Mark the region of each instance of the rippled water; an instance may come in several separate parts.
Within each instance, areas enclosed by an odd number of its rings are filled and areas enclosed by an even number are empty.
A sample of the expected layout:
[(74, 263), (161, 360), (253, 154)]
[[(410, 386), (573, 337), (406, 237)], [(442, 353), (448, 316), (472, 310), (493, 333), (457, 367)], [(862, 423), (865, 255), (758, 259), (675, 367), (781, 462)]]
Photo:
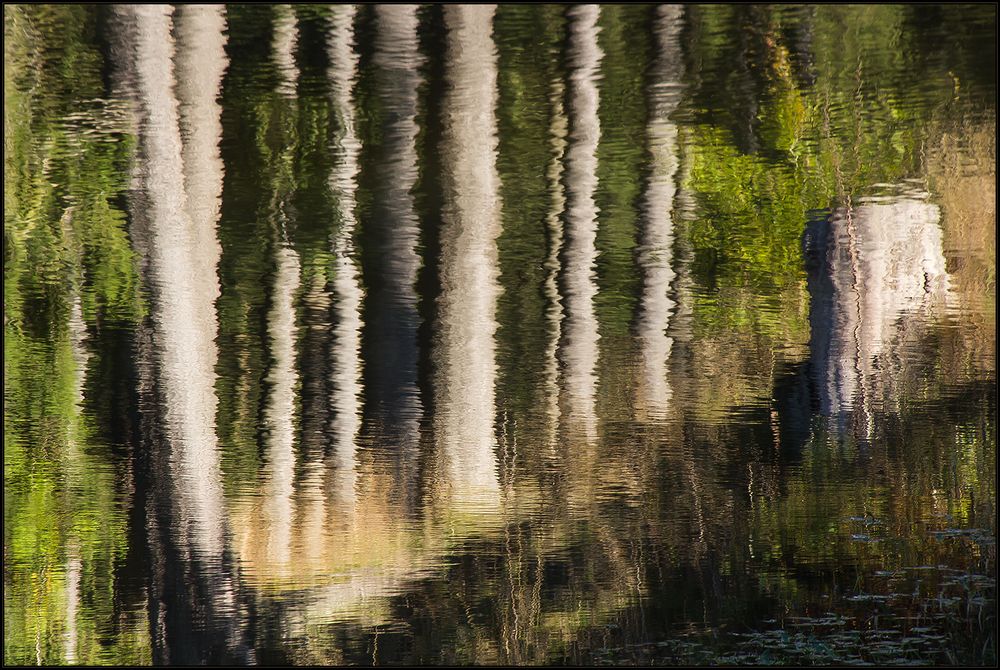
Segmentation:
[(900, 6), (249, 6), (5, 6), (4, 429), (4, 662), (14, 664), (389, 664), (995, 662), (996, 400), (995, 319), (996, 7)]

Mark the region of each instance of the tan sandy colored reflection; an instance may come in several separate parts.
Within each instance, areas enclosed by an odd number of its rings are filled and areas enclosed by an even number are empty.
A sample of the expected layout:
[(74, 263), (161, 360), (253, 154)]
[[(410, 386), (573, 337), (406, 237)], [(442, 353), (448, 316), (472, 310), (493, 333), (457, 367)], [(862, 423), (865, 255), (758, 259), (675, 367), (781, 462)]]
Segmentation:
[(994, 373), (996, 367), (996, 120), (970, 120), (949, 124), (936, 133), (939, 139), (928, 148), (929, 189), (942, 210), (943, 244), (945, 256), (952, 271), (951, 276), (956, 298), (960, 303), (963, 346), (956, 348), (962, 355), (951, 357), (944, 362), (947, 378), (957, 379)]

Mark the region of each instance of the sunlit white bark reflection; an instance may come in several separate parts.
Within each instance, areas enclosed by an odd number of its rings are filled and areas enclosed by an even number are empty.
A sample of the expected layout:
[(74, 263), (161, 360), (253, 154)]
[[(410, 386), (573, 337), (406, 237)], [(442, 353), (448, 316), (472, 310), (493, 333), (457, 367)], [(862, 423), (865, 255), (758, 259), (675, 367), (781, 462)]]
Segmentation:
[(450, 501), (456, 505), (488, 510), (499, 503), (499, 485), (494, 449), (495, 336), (495, 306), (498, 293), (496, 239), (501, 229), (496, 160), (496, 53), (491, 36), (494, 5), (450, 5), (444, 9), (447, 29), (446, 80), (449, 86), (444, 105), (446, 112), (442, 150), (445, 173), (443, 181), (444, 201), (440, 270), (439, 325), (436, 347), (437, 377), (435, 385), (437, 414), (436, 435), (445, 466)]
[(597, 378), (595, 371), (599, 355), (599, 336), (594, 304), (597, 288), (595, 273), (597, 222), (598, 210), (594, 197), (597, 184), (597, 151), (600, 133), (598, 80), (603, 53), (598, 43), (600, 6), (580, 5), (569, 11), (569, 72), (567, 90), (569, 129), (565, 171), (566, 196), (565, 233), (563, 276), (565, 317), (563, 331), (562, 357), (564, 366), (564, 380), (568, 410), (567, 417), (573, 433), (580, 436), (589, 446), (597, 439), (596, 395)]
[(882, 406), (899, 352), (894, 352), (913, 325), (948, 299), (950, 282), (945, 268), (939, 207), (927, 201), (927, 194), (908, 190), (898, 195), (864, 198), (859, 204), (836, 210), (826, 224), (826, 230), (815, 228), (807, 234), (807, 251), (814, 258), (810, 275), (811, 311), (811, 362), (822, 414), (845, 421), (855, 412), (862, 436), (870, 438), (873, 430), (873, 412)]
[[(80, 443), (79, 426), (84, 398), (84, 384), (90, 357), (87, 347), (87, 329), (83, 318), (80, 298), (77, 294), (72, 304), (69, 321), (69, 336), (74, 368), (74, 414), (70, 419), (66, 443), (67, 449), (67, 480), (71, 488), (79, 487), (81, 478), (87, 476), (80, 459), (82, 452)], [(65, 664), (76, 664), (78, 660), (78, 643), (79, 639), (77, 618), (80, 611), (81, 601), (80, 585), (83, 569), (79, 537), (72, 531), (67, 541), (66, 572), (66, 630), (63, 637), (63, 651)]]
[(563, 179), (568, 124), (563, 103), (566, 88), (560, 79), (555, 79), (552, 83), (549, 97), (552, 117), (549, 130), (553, 157), (546, 176), (551, 199), (551, 205), (546, 221), (548, 249), (545, 262), (546, 275), (543, 290), (546, 301), (546, 317), (548, 328), (545, 356), (546, 426), (546, 443), (550, 457), (555, 455), (556, 443), (560, 418), (559, 393), (560, 374), (558, 353), (562, 335), (562, 324), (564, 317), (563, 301), (559, 289), (559, 278), (562, 270), (561, 257), (564, 242), (563, 217), (566, 201)]
[(336, 161), (331, 178), (331, 190), (337, 202), (339, 218), (332, 242), (334, 265), (332, 285), (335, 317), (333, 351), (333, 441), (334, 491), (345, 514), (353, 514), (356, 497), (356, 442), (360, 423), (362, 384), (361, 379), (362, 363), (360, 354), (362, 289), (356, 261), (354, 240), (357, 222), (355, 211), (359, 153), (362, 148), (355, 127), (356, 119), (353, 89), (357, 76), (358, 59), (353, 31), (356, 9), (352, 6), (338, 7), (332, 15), (328, 44), (330, 63), (328, 71), (333, 107), (343, 129), (334, 147)]
[(294, 437), (295, 392), (298, 376), (295, 367), (295, 344), (297, 331), (294, 300), (300, 282), (298, 257), (293, 250), (284, 247), (277, 250), (272, 302), (267, 318), (268, 341), (272, 364), (266, 379), (269, 389), (264, 412), (264, 425), (267, 432), (265, 457), (266, 461), (263, 497), (263, 522), (268, 534), (268, 557), (275, 570), (286, 569), (291, 559), (292, 502), (295, 461)]
[(650, 175), (643, 201), (643, 222), (639, 261), (643, 274), (638, 330), (641, 352), (641, 380), (638, 386), (638, 410), (650, 418), (661, 418), (666, 415), (672, 394), (667, 368), (673, 341), (667, 333), (675, 305), (670, 293), (675, 274), (673, 267), (673, 252), (674, 232), (673, 213), (678, 163), (678, 128), (669, 115), (678, 107), (682, 91), (680, 79), (683, 73), (680, 34), (683, 7), (678, 5), (662, 5), (657, 8), (655, 31), (657, 54), (650, 73), (651, 81), (648, 89), (650, 117), (646, 130), (650, 157)]
[[(186, 192), (178, 104), (174, 94), (173, 39), (170, 34), (171, 10), (162, 7), (142, 6), (134, 8), (138, 22), (137, 72), (144, 113), (142, 129), (147, 160), (147, 172), (144, 187), (149, 200), (152, 238), (150, 268), (156, 291), (154, 317), (161, 383), (166, 401), (166, 425), (172, 448), (172, 462), (177, 471), (177, 489), (186, 525), (182, 530), (195, 553), (218, 558), (223, 550), (222, 497), (214, 426), (216, 403), (214, 391), (215, 335), (214, 302), (220, 290), (214, 271), (219, 246), (214, 241), (214, 219), (191, 219)], [(202, 215), (211, 207), (195, 200), (192, 209)], [(210, 48), (211, 43), (202, 35), (196, 48)], [(209, 166), (208, 173), (191, 176), (218, 180)], [(204, 268), (213, 268), (209, 276), (199, 276)], [(219, 47), (223, 36), (217, 34)]]
[[(181, 606), (167, 582), (159, 583), (156, 596), (164, 602), (157, 609), (156, 656), (165, 663), (203, 654), (247, 660), (253, 656), (242, 650), (236, 583), (225, 563), (226, 531), (215, 426), (216, 300), (220, 292), (216, 271), (220, 251), (215, 232), (223, 170), (217, 149), (221, 136), (217, 98), (225, 65), (224, 9), (220, 6), (186, 6), (176, 13), (169, 7), (144, 5), (118, 8), (134, 42), (136, 96), (140, 103), (140, 143), (146, 166), (139, 179), (145, 199), (148, 234), (146, 267), (152, 292), (153, 347), (170, 471), (153, 475), (170, 478), (173, 485), (161, 487), (165, 497), (156, 504), (170, 510), (169, 542), (176, 554), (155, 547), (153, 553), (167, 576), (181, 569), (202, 595)], [(206, 649), (199, 649), (202, 631), (190, 629), (191, 625), (217, 631), (205, 639)]]
[(296, 52), (299, 36), (294, 6), (288, 5), (277, 5), (273, 7), (274, 15), (272, 45), (272, 58), (278, 77), (277, 91), (280, 95), (290, 98), (295, 97), (299, 71), (296, 61)]

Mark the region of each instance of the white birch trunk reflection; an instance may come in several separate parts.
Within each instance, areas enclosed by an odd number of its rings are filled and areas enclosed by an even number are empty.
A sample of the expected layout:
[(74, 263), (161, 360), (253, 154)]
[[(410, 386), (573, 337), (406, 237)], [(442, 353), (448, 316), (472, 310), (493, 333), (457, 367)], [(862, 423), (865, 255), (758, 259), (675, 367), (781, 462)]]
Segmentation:
[(295, 460), (294, 436), (295, 389), (298, 379), (295, 364), (295, 344), (297, 334), (294, 299), (300, 283), (298, 258), (293, 250), (283, 246), (276, 253), (277, 265), (273, 288), (272, 305), (267, 316), (267, 333), (272, 362), (267, 378), (268, 392), (264, 414), (264, 425), (267, 432), (263, 520), (268, 538), (268, 560), (279, 570), (288, 566), (291, 556), (292, 503)]
[(561, 80), (557, 79), (553, 81), (550, 97), (552, 116), (549, 130), (553, 155), (547, 175), (552, 201), (546, 224), (549, 247), (545, 262), (546, 273), (543, 291), (547, 303), (545, 312), (549, 330), (545, 354), (546, 426), (546, 443), (550, 457), (555, 456), (556, 442), (560, 418), (559, 395), (560, 370), (558, 358), (564, 312), (559, 287), (559, 277), (561, 273), (560, 257), (564, 243), (563, 216), (566, 204), (565, 189), (562, 179), (568, 123), (562, 101), (566, 89)]
[(221, 291), (216, 277), (221, 248), (216, 236), (216, 225), (220, 212), (224, 170), (219, 147), (222, 135), (221, 107), (217, 100), (227, 63), (224, 32), (226, 25), (224, 8), (220, 6), (190, 5), (181, 9), (176, 23), (179, 45), (177, 56), (177, 89), (181, 104), (180, 111), (181, 132), (184, 138), (182, 153), (185, 180), (186, 210), (194, 226), (193, 241), (196, 257), (195, 276), (206, 278), (214, 294), (211, 302), (203, 301), (198, 306), (210, 310), (201, 316), (204, 322), (214, 329), (215, 319), (214, 301)]
[[(214, 269), (214, 220), (193, 220), (188, 214), (178, 104), (174, 94), (174, 42), (170, 33), (171, 9), (157, 6), (138, 6), (134, 9), (138, 21), (137, 72), (144, 112), (143, 135), (147, 164), (144, 187), (149, 200), (151, 225), (150, 269), (156, 292), (154, 323), (161, 382), (165, 398), (166, 427), (171, 446), (171, 462), (176, 471), (176, 486), (185, 526), (181, 531), (192, 552), (208, 559), (219, 560), (223, 549), (222, 494), (214, 428), (216, 401), (214, 390), (215, 334), (214, 302), (220, 292)], [(199, 276), (198, 271), (211, 266), (212, 272), (207, 276)]]
[(564, 340), (562, 350), (569, 422), (573, 430), (591, 446), (597, 438), (596, 397), (596, 369), (599, 353), (598, 324), (593, 304), (597, 291), (594, 270), (597, 255), (596, 240), (598, 211), (594, 198), (597, 182), (597, 151), (600, 134), (598, 77), (603, 54), (597, 40), (600, 9), (597, 5), (575, 6), (570, 12), (569, 37), (569, 134), (565, 178), (567, 198), (563, 277), (565, 300)]
[[(84, 470), (85, 465), (79, 460), (82, 455), (79, 442), (79, 424), (84, 398), (84, 384), (90, 357), (86, 346), (87, 330), (83, 318), (80, 298), (78, 294), (73, 301), (69, 322), (70, 345), (74, 364), (74, 415), (70, 418), (67, 439), (67, 484), (71, 490), (79, 485), (80, 478), (88, 476)], [(66, 630), (64, 634), (64, 662), (69, 665), (76, 664), (78, 660), (78, 633), (77, 618), (80, 607), (80, 584), (82, 573), (82, 563), (79, 538), (73, 530), (67, 539), (66, 590)]]
[[(266, 536), (266, 557), (270, 567), (281, 575), (290, 568), (293, 509), (295, 454), (294, 418), (298, 377), (296, 369), (296, 350), (297, 332), (295, 300), (300, 283), (300, 265), (297, 253), (287, 242), (283, 196), (279, 192), (274, 205), (279, 246), (275, 254), (275, 272), (266, 329), (271, 362), (266, 379), (268, 390), (263, 416), (266, 437), (262, 521)], [(294, 99), (298, 81), (298, 70), (295, 59), (298, 34), (294, 11), (290, 6), (276, 6), (272, 42), (272, 60), (280, 77), (276, 89), (280, 96)]]
[(74, 538), (67, 543), (66, 589), (67, 593), (66, 616), (66, 630), (64, 634), (64, 664), (69, 665), (74, 665), (78, 663), (77, 651), (78, 643), (78, 634), (77, 619), (80, 603), (80, 582), (82, 571), (82, 563), (79, 550), (79, 544)]
[(357, 75), (358, 56), (354, 51), (353, 26), (355, 7), (337, 7), (333, 14), (328, 44), (330, 62), (329, 73), (334, 111), (343, 126), (339, 141), (335, 146), (336, 162), (331, 179), (331, 188), (337, 200), (340, 223), (333, 239), (334, 269), (333, 287), (335, 315), (333, 361), (333, 402), (335, 413), (333, 424), (335, 491), (345, 513), (353, 514), (356, 491), (356, 441), (360, 424), (361, 402), (361, 358), (360, 354), (362, 289), (355, 259), (354, 237), (357, 222), (355, 214), (358, 162), (361, 145), (356, 135), (353, 90)]
[(215, 233), (221, 204), (224, 169), (219, 149), (222, 134), (221, 107), (217, 102), (223, 75), (228, 64), (225, 52), (225, 11), (223, 6), (189, 6), (181, 7), (175, 20), (178, 45), (176, 60), (181, 133), (183, 138), (182, 150), (185, 208), (191, 227), (189, 270), (192, 284), (197, 286), (201, 294), (192, 304), (198, 325), (200, 346), (204, 347), (202, 396), (210, 399), (209, 414), (203, 415), (204, 453), (197, 461), (206, 465), (211, 484), (204, 489), (206, 495), (195, 504), (211, 512), (211, 552), (220, 560), (224, 542), (221, 475), (214, 431), (216, 400), (214, 391), (217, 350), (215, 341), (217, 329), (215, 302), (221, 293), (216, 271), (222, 250)]
[(926, 201), (926, 193), (906, 193), (897, 197), (867, 198), (856, 207), (838, 208), (829, 219), (826, 230), (814, 233), (808, 243), (814, 246), (815, 263), (810, 277), (812, 342), (811, 353), (814, 378), (819, 394), (821, 414), (838, 418), (842, 425), (852, 413), (858, 412), (865, 437), (872, 437), (873, 413), (882, 398), (877, 397), (892, 368), (891, 357), (904, 355), (892, 346), (902, 338), (908, 322), (948, 296), (949, 280), (945, 268), (939, 207)]
[(444, 460), (450, 500), (456, 506), (492, 509), (499, 503), (499, 483), (494, 450), (495, 334), (495, 304), (499, 290), (496, 239), (500, 231), (498, 179), (496, 168), (496, 54), (491, 34), (494, 5), (449, 5), (444, 9), (447, 29), (446, 76), (449, 90), (443, 106), (446, 115), (443, 134), (444, 198), (439, 307), (439, 335), (436, 348), (437, 441)]
[(278, 78), (277, 91), (282, 97), (295, 98), (299, 72), (295, 59), (295, 55), (298, 44), (298, 31), (294, 7), (290, 5), (275, 5), (274, 10), (274, 17), (272, 43), (272, 59)]
[[(154, 564), (154, 658), (159, 662), (181, 662), (192, 658), (251, 661), (253, 653), (243, 645), (241, 613), (236, 601), (238, 586), (227, 565), (224, 506), (215, 427), (216, 301), (220, 291), (216, 271), (220, 251), (215, 231), (224, 170), (218, 152), (221, 130), (217, 100), (226, 63), (223, 8), (219, 6), (184, 6), (175, 18), (171, 7), (144, 5), (118, 8), (132, 41), (142, 163), (138, 181), (144, 197), (143, 211), (135, 215), (149, 230), (138, 228), (140, 245), (147, 257), (143, 267), (152, 290), (152, 346), (139, 348), (154, 358), (166, 448), (163, 458), (153, 452), (154, 506), (147, 513)], [(169, 511), (169, 541), (157, 540), (156, 507)], [(176, 594), (169, 583), (180, 577), (193, 586), (190, 594)], [(178, 39), (176, 51), (171, 27)]]
[(361, 144), (357, 136), (353, 91), (357, 78), (358, 62), (354, 33), (356, 7), (347, 5), (333, 8), (329, 21), (326, 45), (329, 62), (327, 73), (332, 108), (338, 134), (331, 148), (335, 160), (328, 183), (338, 216), (330, 242), (333, 259), (330, 300), (334, 317), (332, 326), (330, 406), (334, 412), (330, 427), (331, 452), (327, 458), (318, 453), (304, 463), (304, 476), (299, 495), (304, 520), (297, 536), (301, 554), (310, 560), (297, 562), (295, 569), (298, 578), (324, 565), (337, 551), (330, 546), (332, 526), (346, 531), (348, 543), (356, 531), (357, 495), (357, 439), (361, 420), (362, 374), (361, 343), (363, 291), (357, 265), (354, 237), (357, 229), (356, 196)]
[(642, 238), (639, 253), (639, 264), (643, 274), (643, 282), (638, 323), (641, 357), (641, 376), (638, 409), (650, 418), (663, 418), (668, 411), (672, 392), (667, 373), (667, 366), (673, 343), (667, 332), (676, 303), (669, 295), (675, 275), (672, 265), (674, 233), (672, 213), (676, 191), (676, 175), (678, 167), (678, 127), (668, 118), (680, 102), (683, 65), (679, 41), (683, 7), (676, 5), (662, 5), (658, 8), (655, 28), (657, 55), (650, 74), (652, 80), (649, 87), (650, 119), (646, 130), (651, 163), (651, 172), (644, 197)]

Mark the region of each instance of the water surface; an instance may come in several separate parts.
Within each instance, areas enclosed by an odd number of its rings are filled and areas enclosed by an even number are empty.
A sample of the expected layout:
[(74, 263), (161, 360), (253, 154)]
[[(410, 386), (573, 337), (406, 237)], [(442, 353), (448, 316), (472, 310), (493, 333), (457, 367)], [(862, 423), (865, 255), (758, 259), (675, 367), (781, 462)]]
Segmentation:
[(862, 6), (5, 5), (4, 428), (4, 662), (12, 664), (138, 664), (995, 663), (996, 398), (995, 321), (996, 8), (992, 5)]

